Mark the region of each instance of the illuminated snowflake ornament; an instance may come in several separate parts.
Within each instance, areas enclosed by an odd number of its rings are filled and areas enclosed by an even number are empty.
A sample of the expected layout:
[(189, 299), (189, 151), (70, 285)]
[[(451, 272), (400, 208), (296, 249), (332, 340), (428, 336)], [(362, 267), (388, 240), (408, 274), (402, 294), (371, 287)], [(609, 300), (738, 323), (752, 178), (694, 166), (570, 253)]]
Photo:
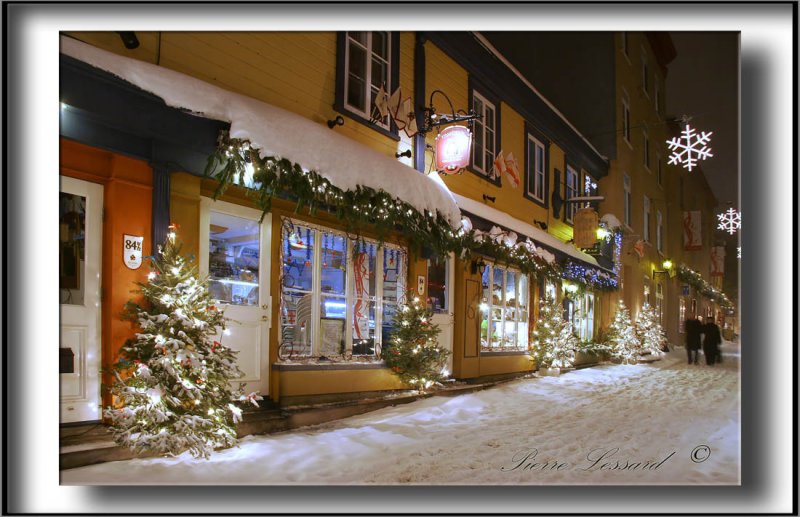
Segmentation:
[(741, 214), (731, 207), (725, 212), (717, 215), (719, 222), (717, 228), (726, 231), (732, 235), (741, 227)]
[(707, 145), (713, 132), (704, 132), (698, 133), (687, 124), (680, 137), (675, 137), (667, 141), (669, 148), (673, 153), (669, 158), (668, 164), (681, 164), (691, 172), (692, 168), (696, 165), (698, 160), (705, 160), (706, 158), (713, 157), (711, 150)]

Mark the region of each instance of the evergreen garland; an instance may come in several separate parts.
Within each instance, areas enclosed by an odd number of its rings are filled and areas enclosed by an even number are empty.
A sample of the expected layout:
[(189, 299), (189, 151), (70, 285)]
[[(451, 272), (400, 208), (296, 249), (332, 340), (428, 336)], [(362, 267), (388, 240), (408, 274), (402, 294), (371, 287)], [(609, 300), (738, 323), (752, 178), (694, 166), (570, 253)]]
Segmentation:
[(432, 323), (433, 313), (411, 292), (412, 302), (398, 305), (393, 328), (382, 354), (387, 367), (404, 383), (415, 387), (421, 392), (445, 378), (444, 366), (450, 352), (438, 346), (436, 339), (439, 332), (438, 326)]
[[(539, 278), (560, 279), (563, 271), (558, 265), (549, 263), (537, 254), (529, 252), (522, 246), (507, 246), (475, 231), (454, 230), (440, 212), (418, 211), (414, 206), (382, 190), (359, 186), (354, 190), (345, 190), (338, 188), (316, 171), (305, 171), (299, 164), (273, 156), (263, 156), (246, 141), (231, 138), (224, 132), (220, 137), (217, 151), (210, 156), (204, 175), (214, 177), (219, 183), (213, 198), (218, 199), (231, 184), (242, 184), (247, 163), (253, 166), (253, 187), (246, 190), (263, 212), (262, 217), (271, 210), (272, 200), (276, 196), (290, 199), (296, 202), (296, 214), (306, 207), (313, 216), (320, 208), (336, 215), (349, 233), (360, 235), (366, 230), (376, 232), (379, 242), (392, 232), (401, 232), (415, 251), (424, 249), (433, 257), (444, 257), (452, 251), (465, 261), (477, 254), (488, 254), (501, 263), (514, 266), (524, 273)], [(616, 287), (602, 279), (584, 276), (575, 280), (583, 284), (606, 290)]]
[(696, 288), (701, 295), (705, 296), (722, 307), (729, 308), (734, 307), (729, 298), (721, 291), (710, 284), (697, 272), (689, 268), (683, 264), (679, 264), (676, 269), (676, 275), (682, 281)]
[(219, 328), (225, 329), (226, 318), (212, 303), (205, 280), (198, 279), (196, 268), (180, 255), (180, 246), (174, 243), (174, 233), (170, 233), (165, 246), (151, 259), (153, 271), (148, 275), (149, 283), (136, 283), (147, 302), (144, 306), (129, 300), (123, 315), (137, 324), (140, 331), (122, 346), (119, 360), (112, 366), (115, 380), (109, 391), (115, 396), (116, 407), (105, 408), (104, 415), (110, 419), (114, 442), (138, 452), (147, 450), (172, 455), (188, 450), (193, 456), (207, 458), (215, 448), (233, 446), (236, 442), (235, 424), (241, 419), (241, 409), (233, 402), (250, 400), (254, 405), (261, 397), (256, 393), (244, 396), (241, 384), (238, 390), (231, 389), (230, 382), (243, 376), (236, 363), (236, 352), (214, 340)]

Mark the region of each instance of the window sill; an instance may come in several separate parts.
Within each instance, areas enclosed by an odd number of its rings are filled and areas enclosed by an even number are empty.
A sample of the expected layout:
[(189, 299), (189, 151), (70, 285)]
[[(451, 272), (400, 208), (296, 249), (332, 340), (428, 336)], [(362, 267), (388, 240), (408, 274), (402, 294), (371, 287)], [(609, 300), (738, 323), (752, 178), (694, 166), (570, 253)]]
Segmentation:
[(401, 139), (399, 133), (393, 123), (391, 124), (392, 130), (387, 129), (370, 121), (362, 115), (350, 110), (340, 102), (337, 101), (333, 107), (335, 111), (344, 115), (353, 120), (390, 138), (395, 141), (400, 141)]
[(273, 363), (272, 370), (277, 371), (319, 371), (342, 370), (364, 370), (383, 369), (387, 367), (383, 361), (365, 362), (360, 362), (356, 360), (349, 360), (351, 361), (331, 362), (288, 363)]
[(501, 351), (481, 350), (480, 353), (481, 356), (515, 356), (530, 355), (530, 352), (526, 351)]

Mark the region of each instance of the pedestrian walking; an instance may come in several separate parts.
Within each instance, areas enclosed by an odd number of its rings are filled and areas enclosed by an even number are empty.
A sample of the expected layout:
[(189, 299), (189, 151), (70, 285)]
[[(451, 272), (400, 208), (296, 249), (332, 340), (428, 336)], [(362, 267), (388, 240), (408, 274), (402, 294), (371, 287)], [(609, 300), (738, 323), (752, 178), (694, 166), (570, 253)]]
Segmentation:
[(688, 364), (698, 364), (699, 349), (701, 348), (701, 334), (702, 324), (698, 319), (693, 318), (685, 321), (686, 339), (686, 347), (688, 358)]
[(718, 362), (717, 359), (720, 354), (719, 346), (721, 342), (720, 328), (715, 323), (712, 316), (707, 323), (702, 328), (703, 336), (703, 349), (706, 359), (706, 363), (711, 366)]

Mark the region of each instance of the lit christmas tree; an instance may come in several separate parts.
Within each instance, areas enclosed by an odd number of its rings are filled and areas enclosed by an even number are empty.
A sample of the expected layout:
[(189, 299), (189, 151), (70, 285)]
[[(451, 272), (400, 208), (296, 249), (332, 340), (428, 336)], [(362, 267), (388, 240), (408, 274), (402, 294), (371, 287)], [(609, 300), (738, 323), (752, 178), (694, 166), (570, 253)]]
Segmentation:
[(656, 312), (649, 304), (645, 303), (637, 318), (635, 326), (635, 332), (640, 344), (638, 351), (640, 355), (648, 355), (659, 356), (667, 345), (667, 339), (663, 329), (658, 322)]
[(608, 330), (608, 349), (612, 357), (620, 359), (623, 364), (634, 364), (638, 361), (639, 342), (632, 324), (630, 314), (622, 301), (620, 301), (614, 319)]
[(233, 401), (249, 401), (256, 405), (260, 397), (256, 392), (244, 397), (241, 384), (235, 392), (229, 382), (243, 376), (236, 364), (236, 352), (213, 340), (219, 328), (225, 330), (225, 317), (212, 303), (205, 280), (199, 280), (196, 268), (180, 255), (180, 246), (175, 244), (175, 232), (170, 232), (166, 244), (151, 261), (153, 270), (148, 274), (148, 284), (137, 283), (147, 303), (144, 307), (130, 300), (126, 305), (126, 317), (137, 323), (141, 330), (121, 348), (119, 361), (114, 365), (115, 383), (110, 387), (118, 407), (105, 409), (104, 415), (111, 420), (113, 437), (116, 442), (135, 451), (155, 451), (165, 454), (175, 455), (187, 450), (194, 456), (207, 458), (215, 448), (233, 446), (236, 442), (235, 424), (241, 420), (242, 411)]
[(572, 323), (563, 318), (563, 308), (554, 298), (548, 297), (540, 303), (539, 317), (535, 329), (532, 333), (531, 346), (532, 354), (539, 368), (567, 368), (572, 367), (574, 363), (576, 350), (580, 343), (574, 332)]
[(438, 326), (432, 323), (433, 313), (414, 295), (412, 302), (399, 305), (395, 318), (394, 328), (389, 338), (389, 347), (382, 352), (387, 367), (405, 383), (415, 387), (421, 392), (447, 377), (448, 373), (444, 366), (450, 352), (437, 345)]

